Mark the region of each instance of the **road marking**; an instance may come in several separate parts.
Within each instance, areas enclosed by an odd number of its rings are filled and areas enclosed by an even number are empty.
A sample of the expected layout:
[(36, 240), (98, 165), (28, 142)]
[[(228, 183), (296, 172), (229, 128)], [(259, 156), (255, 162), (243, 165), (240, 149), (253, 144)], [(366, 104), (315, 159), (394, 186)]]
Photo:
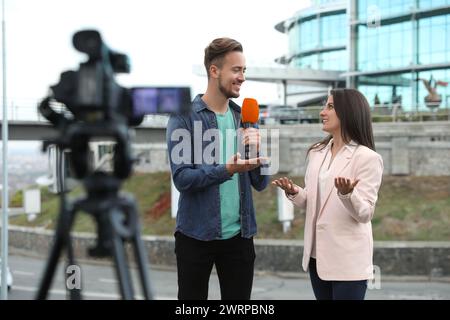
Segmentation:
[(22, 276), (34, 276), (37, 274), (34, 272), (30, 272), (17, 270), (13, 270), (12, 273), (13, 275)]
[(99, 278), (98, 281), (100, 282), (109, 283), (113, 283), (115, 284), (119, 282), (115, 279), (105, 278)]
[[(111, 294), (99, 292), (86, 292), (82, 291), (82, 297), (99, 298), (120, 299), (120, 295), (116, 294)], [(38, 289), (35, 287), (19, 286), (13, 285), (11, 289), (13, 291), (20, 291), (31, 292), (35, 293)], [(49, 294), (64, 295), (64, 296), (68, 295), (66, 290), (57, 289), (53, 289), (49, 291)], [(176, 298), (174, 297), (161, 296), (157, 295), (155, 299), (158, 300), (176, 300)], [(141, 295), (137, 295), (135, 299), (142, 300), (144, 299)]]

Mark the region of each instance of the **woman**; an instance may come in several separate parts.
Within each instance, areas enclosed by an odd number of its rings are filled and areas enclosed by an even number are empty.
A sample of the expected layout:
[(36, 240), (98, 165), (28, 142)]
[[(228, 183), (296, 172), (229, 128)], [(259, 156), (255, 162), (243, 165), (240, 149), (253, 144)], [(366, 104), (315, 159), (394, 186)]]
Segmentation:
[(372, 257), (373, 253), (373, 242), (371, 222), (374, 212), (383, 173), (383, 162), (381, 157), (375, 150), (371, 121), (370, 108), (366, 99), (359, 91), (352, 89), (333, 89), (328, 99), (326, 105), (320, 114), (324, 130), (330, 134), (325, 139), (311, 146), (308, 152), (308, 163), (305, 176), (305, 188), (300, 187), (287, 178), (276, 179), (271, 183), (283, 189), (290, 200), (299, 207), (306, 207), (306, 214), (304, 238), (303, 269), (309, 272), (314, 293), (317, 299), (354, 299), (363, 300), (367, 287), (367, 280), (373, 277)]

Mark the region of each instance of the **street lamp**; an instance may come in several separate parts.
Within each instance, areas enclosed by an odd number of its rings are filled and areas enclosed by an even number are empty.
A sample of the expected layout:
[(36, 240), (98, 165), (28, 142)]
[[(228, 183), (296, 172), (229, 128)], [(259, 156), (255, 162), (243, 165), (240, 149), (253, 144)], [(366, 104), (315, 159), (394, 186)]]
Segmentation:
[(1, 294), (0, 296), (2, 300), (6, 300), (8, 295), (7, 286), (7, 277), (8, 269), (7, 271), (8, 257), (8, 180), (7, 164), (8, 144), (8, 123), (7, 112), (6, 89), (6, 58), (5, 23), (5, 0), (2, 0), (2, 65), (3, 69), (2, 73), (3, 83), (2, 93), (3, 97), (3, 108), (2, 131), (2, 153), (3, 173), (2, 205), (1, 252)]

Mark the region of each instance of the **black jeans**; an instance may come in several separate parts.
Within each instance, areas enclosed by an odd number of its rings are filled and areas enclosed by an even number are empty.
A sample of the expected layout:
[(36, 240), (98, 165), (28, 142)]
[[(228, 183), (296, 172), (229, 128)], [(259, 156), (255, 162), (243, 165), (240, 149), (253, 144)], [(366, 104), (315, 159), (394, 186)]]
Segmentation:
[(317, 300), (364, 300), (365, 295), (367, 287), (367, 280), (353, 281), (327, 281), (320, 279), (317, 273), (316, 264), (316, 259), (311, 258), (309, 264), (309, 270), (311, 282), (313, 288), (314, 294)]
[(183, 300), (206, 300), (208, 297), (208, 290), (209, 280), (213, 265), (215, 264), (219, 280), (222, 300), (228, 300), (233, 299), (246, 300), (250, 299), (253, 281), (255, 253), (253, 239), (242, 238), (240, 234), (232, 238), (224, 240), (202, 241), (188, 237), (177, 231), (175, 237), (175, 250), (177, 261), (178, 283), (178, 299)]

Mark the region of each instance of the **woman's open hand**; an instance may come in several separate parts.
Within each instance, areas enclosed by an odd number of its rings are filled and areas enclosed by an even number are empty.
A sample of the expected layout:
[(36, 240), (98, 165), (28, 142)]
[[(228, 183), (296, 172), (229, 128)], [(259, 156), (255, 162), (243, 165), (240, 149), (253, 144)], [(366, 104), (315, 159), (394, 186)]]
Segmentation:
[(272, 184), (277, 186), (284, 190), (287, 195), (295, 196), (300, 190), (299, 187), (294, 184), (291, 180), (286, 177), (283, 178), (280, 178), (273, 181), (272, 180)]
[(352, 192), (355, 186), (358, 184), (359, 180), (356, 180), (353, 182), (349, 179), (341, 177), (336, 177), (334, 183), (335, 181), (335, 186), (340, 194), (343, 195), (345, 195)]

